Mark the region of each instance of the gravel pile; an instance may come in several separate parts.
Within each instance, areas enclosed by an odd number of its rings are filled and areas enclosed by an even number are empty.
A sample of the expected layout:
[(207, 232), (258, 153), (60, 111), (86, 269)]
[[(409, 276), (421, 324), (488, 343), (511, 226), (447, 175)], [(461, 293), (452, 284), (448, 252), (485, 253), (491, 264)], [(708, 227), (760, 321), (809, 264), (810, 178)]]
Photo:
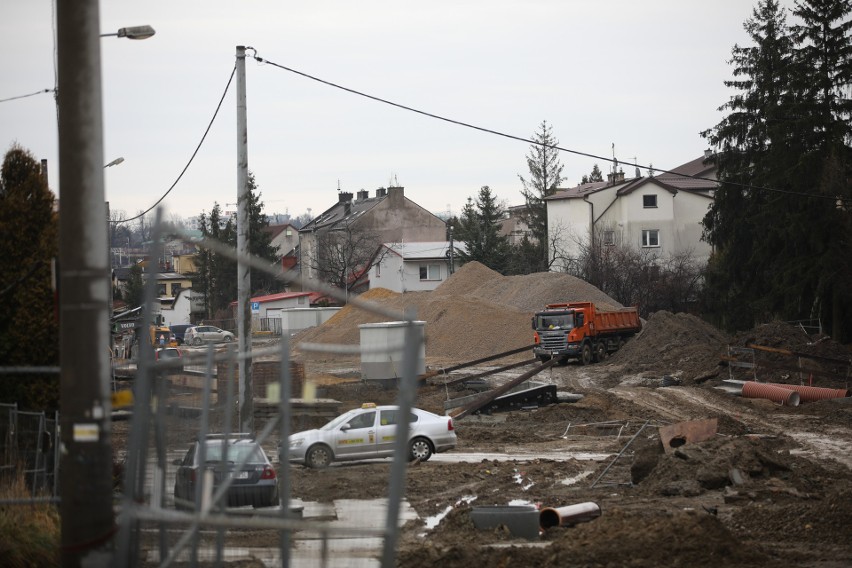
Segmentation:
[[(426, 321), (426, 357), (433, 361), (468, 361), (533, 344), (530, 318), (533, 312), (550, 302), (579, 301), (593, 301), (609, 307), (622, 306), (595, 287), (568, 274), (546, 273), (505, 277), (477, 262), (466, 264), (433, 292), (412, 292), (400, 294), (381, 288), (372, 289), (358, 297), (396, 310), (415, 309), (417, 319)], [(384, 321), (383, 317), (355, 307), (349, 304), (321, 326), (307, 330), (294, 339), (295, 346), (302, 342), (354, 345), (360, 342), (359, 324)], [(522, 353), (514, 359), (528, 358), (530, 353)]]

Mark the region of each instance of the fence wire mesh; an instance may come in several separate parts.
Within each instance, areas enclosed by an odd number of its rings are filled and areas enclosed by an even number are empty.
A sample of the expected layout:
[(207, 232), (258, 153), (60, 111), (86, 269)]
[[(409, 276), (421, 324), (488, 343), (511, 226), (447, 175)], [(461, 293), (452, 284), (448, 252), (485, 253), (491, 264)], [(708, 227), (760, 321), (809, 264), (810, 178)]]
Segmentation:
[[(290, 465), (279, 444), (293, 432), (315, 427), (328, 420), (328, 409), (313, 401), (303, 365), (292, 357), (288, 334), (272, 339), (266, 334), (262, 345), (246, 341), (247, 349), (241, 351), (234, 345), (184, 346), (181, 361), (155, 361), (152, 349), (141, 349), (131, 378), (115, 387), (134, 391), (132, 418), (113, 422), (113, 444), (116, 460), (123, 468), (121, 495), (117, 500), (117, 562), (123, 566), (215, 565), (237, 561), (269, 566), (393, 566), (401, 523), (405, 512), (404, 489), (408, 455), (406, 423), (398, 424), (386, 498), (361, 502), (335, 500), (335, 487), (329, 485), (324, 502), (304, 502), (290, 490), (290, 470), (301, 465)], [(230, 503), (228, 487), (240, 483), (235, 474), (197, 472), (192, 484), (195, 495), (185, 494), (189, 450), (195, 441), (201, 454), (207, 451), (201, 442), (213, 435), (232, 437), (239, 433), (255, 440), (263, 448), (274, 469), (279, 499), (269, 507), (267, 502)], [(402, 364), (397, 387), (400, 411), (406, 416), (415, 397), (417, 360), (423, 338), (414, 325), (414, 314), (391, 313), (378, 306), (349, 297), (349, 302), (397, 322), (406, 322), (403, 342), (385, 348)], [(284, 279), (261, 260), (240, 257), (219, 242), (205, 240), (199, 245)], [(251, 418), (241, 415), (245, 411), (244, 378), (239, 376), (240, 358), (251, 363)], [(352, 346), (317, 345), (312, 348), (331, 354), (353, 355)], [(336, 297), (341, 293), (320, 283), (316, 290)], [(243, 459), (235, 454), (230, 460), (237, 471)], [(253, 424), (251, 432), (239, 432), (245, 423)], [(149, 304), (144, 311), (149, 318), (155, 307)]]

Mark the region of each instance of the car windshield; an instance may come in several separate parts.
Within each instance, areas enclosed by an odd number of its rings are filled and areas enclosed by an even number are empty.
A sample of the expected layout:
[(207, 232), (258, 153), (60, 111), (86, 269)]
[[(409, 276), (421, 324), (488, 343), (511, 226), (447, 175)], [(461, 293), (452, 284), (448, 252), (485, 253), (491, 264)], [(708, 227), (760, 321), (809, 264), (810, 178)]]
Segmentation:
[[(244, 443), (235, 444), (231, 443), (227, 445), (227, 458), (229, 462), (263, 463), (262, 452), (261, 448), (255, 443), (248, 444)], [(225, 451), (226, 443), (219, 441), (208, 443), (206, 453), (206, 461), (222, 461)]]
[(359, 409), (355, 409), (347, 412), (333, 419), (319, 429), (325, 431), (336, 429), (335, 428), (351, 419), (354, 415), (361, 411)]

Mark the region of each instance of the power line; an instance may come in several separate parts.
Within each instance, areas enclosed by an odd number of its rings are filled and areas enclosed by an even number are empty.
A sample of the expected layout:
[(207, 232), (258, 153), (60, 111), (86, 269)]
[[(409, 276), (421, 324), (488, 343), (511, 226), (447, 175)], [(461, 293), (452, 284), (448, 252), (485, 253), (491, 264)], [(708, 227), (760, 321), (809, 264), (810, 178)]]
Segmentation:
[(187, 163), (174, 182), (170, 187), (151, 207), (134, 217), (117, 221), (110, 220), (109, 223), (118, 224), (128, 222), (141, 218), (160, 204), (176, 186), (194, 160), (206, 138), (221, 108), (223, 102), (227, 94), (236, 71), (236, 64), (229, 77), (226, 87), (202, 137)]
[(29, 94), (21, 95), (8, 98), (4, 99), (0, 99), (0, 103), (21, 99), (38, 95), (46, 93), (55, 92), (55, 89), (43, 89)]
[[(280, 64), (259, 57), (256, 53), (252, 56), (260, 63), (264, 63), (343, 91), (347, 92), (404, 110), (456, 125), (498, 136), (539, 146), (543, 146), (575, 155), (591, 158), (618, 165), (619, 161), (615, 157), (611, 158), (553, 145), (545, 145), (530, 139), (506, 133), (438, 115), (401, 104), (334, 83)], [(744, 189), (757, 190), (822, 199), (838, 200), (837, 196), (820, 195), (729, 181), (721, 182), (715, 179), (697, 176), (633, 163), (634, 167), (691, 179), (709, 181), (730, 186), (736, 186)]]

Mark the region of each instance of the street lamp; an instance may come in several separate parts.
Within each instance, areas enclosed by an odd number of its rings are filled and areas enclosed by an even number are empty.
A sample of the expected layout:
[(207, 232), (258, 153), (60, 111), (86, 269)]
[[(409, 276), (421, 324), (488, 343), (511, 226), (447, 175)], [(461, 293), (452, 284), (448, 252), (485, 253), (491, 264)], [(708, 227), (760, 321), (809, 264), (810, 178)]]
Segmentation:
[(118, 157), (104, 166), (104, 170), (105, 169), (109, 167), (120, 164), (124, 161), (124, 157)]
[(142, 26), (136, 26), (121, 28), (115, 33), (100, 34), (100, 37), (116, 36), (117, 37), (125, 37), (129, 39), (141, 40), (146, 39), (152, 36), (157, 32), (149, 25), (144, 25)]

